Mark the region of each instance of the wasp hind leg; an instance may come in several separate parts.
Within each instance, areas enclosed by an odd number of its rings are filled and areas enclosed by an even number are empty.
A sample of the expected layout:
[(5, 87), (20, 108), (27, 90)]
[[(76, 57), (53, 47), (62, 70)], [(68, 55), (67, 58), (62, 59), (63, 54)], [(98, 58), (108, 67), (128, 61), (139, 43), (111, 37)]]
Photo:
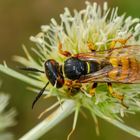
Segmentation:
[(108, 88), (109, 92), (112, 96), (112, 97), (116, 98), (121, 101), (122, 106), (125, 106), (123, 107), (127, 108), (129, 107), (125, 105), (123, 101), (124, 99), (124, 95), (119, 95), (118, 93), (114, 92), (113, 88), (111, 83), (106, 83), (108, 84)]
[(62, 47), (62, 43), (60, 42), (59, 41), (58, 49), (59, 53), (64, 56), (66, 57), (70, 57), (71, 55), (71, 53), (67, 51), (64, 51)]
[(126, 46), (124, 45), (128, 42), (127, 41), (133, 36), (131, 35), (125, 39), (117, 39), (112, 41), (109, 47), (109, 49), (114, 49), (114, 48), (117, 42), (118, 43), (119, 43), (123, 46), (121, 47)]
[(94, 96), (95, 95), (96, 87), (97, 87), (97, 83), (93, 83), (91, 88), (89, 92), (90, 96)]

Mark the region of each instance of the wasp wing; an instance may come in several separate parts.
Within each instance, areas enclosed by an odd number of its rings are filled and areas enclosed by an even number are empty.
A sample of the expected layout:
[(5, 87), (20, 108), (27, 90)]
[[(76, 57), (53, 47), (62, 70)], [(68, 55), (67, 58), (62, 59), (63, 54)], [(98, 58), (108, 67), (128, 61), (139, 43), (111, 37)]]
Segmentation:
[(134, 58), (138, 60), (136, 61), (140, 61), (140, 45), (129, 45), (127, 46), (126, 46), (115, 48), (112, 50), (110, 49), (103, 52), (105, 52), (105, 56), (108, 57), (109, 56), (118, 58), (119, 57), (125, 56), (129, 58)]
[[(115, 59), (122, 64), (117, 64), (116, 68), (115, 66), (110, 67), (112, 66), (108, 65), (104, 67), (104, 68), (94, 73), (91, 73), (80, 77), (79, 82), (83, 83), (92, 82), (103, 82), (122, 83), (140, 83), (140, 46), (138, 45), (128, 45), (130, 46), (125, 46), (108, 50), (102, 51), (98, 51), (94, 53), (90, 53), (80, 54), (78, 58), (86, 61), (91, 60), (98, 62), (99, 61), (104, 61), (106, 62), (112, 60), (110, 59)], [(112, 64), (111, 62), (110, 64)]]
[(140, 45), (126, 45), (128, 46), (117, 47), (115, 48), (102, 51), (98, 51), (83, 53), (76, 54), (72, 57), (75, 57), (81, 60), (86, 61), (94, 61), (100, 63), (104, 61), (105, 62), (107, 61), (109, 57), (117, 57), (117, 58), (124, 55), (131, 57), (135, 57), (136, 59), (140, 61)]
[(113, 83), (117, 83), (132, 84), (140, 84), (140, 76), (132, 76), (132, 77), (127, 79), (126, 77), (125, 79), (125, 76), (118, 77), (114, 78), (109, 76), (110, 71), (112, 75), (117, 75), (119, 71), (120, 73), (122, 68), (120, 67), (112, 69), (111, 66), (108, 66), (104, 68), (103, 69), (98, 71), (99, 72), (92, 73), (85, 75), (82, 76), (77, 80), (81, 83), (89, 83), (94, 82), (105, 83), (109, 83), (109, 82)]
[(96, 52), (92, 52), (82, 53), (80, 53), (73, 56), (81, 60), (86, 61), (94, 61), (99, 62), (105, 60), (106, 56), (107, 56), (107, 52), (105, 50), (104, 52), (102, 51), (98, 52), (100, 51)]
[(100, 70), (94, 73), (92, 73), (85, 75), (83, 75), (77, 80), (81, 83), (96, 82), (98, 79), (98, 81), (107, 82), (102, 80), (104, 79), (102, 78), (107, 77), (108, 73), (114, 68), (110, 65), (108, 66), (107, 66)]
[(93, 60), (97, 61), (97, 59), (101, 60), (106, 58), (111, 55), (115, 55), (113, 56), (120, 54), (120, 55), (124, 54), (128, 53), (126, 54), (132, 55), (139, 56), (140, 59), (140, 45), (126, 45), (128, 46), (117, 47), (115, 48), (102, 51), (98, 51), (83, 53), (79, 53), (74, 55), (73, 57), (80, 58), (78, 59), (85, 60), (91, 60), (95, 61)]

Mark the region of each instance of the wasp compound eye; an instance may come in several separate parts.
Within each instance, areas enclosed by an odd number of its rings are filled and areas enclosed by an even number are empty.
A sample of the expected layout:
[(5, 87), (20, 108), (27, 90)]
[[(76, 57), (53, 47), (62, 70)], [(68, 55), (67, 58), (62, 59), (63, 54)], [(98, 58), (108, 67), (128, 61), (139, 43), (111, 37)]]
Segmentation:
[(52, 59), (50, 59), (46, 61), (44, 65), (45, 67), (45, 73), (48, 79), (53, 86), (56, 86), (56, 88), (61, 88), (62, 87), (64, 83), (64, 79), (61, 69), (60, 65), (54, 60)]

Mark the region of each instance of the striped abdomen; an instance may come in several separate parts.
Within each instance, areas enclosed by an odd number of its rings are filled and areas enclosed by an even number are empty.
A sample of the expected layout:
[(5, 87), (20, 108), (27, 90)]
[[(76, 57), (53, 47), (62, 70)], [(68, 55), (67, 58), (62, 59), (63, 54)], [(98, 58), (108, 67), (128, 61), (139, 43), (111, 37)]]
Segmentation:
[(126, 83), (134, 83), (138, 81), (139, 79), (140, 81), (140, 64), (138, 60), (135, 59), (137, 58), (131, 57), (125, 55), (123, 56), (119, 56), (118, 58), (116, 57), (110, 57), (110, 63), (112, 64), (113, 68), (113, 70), (108, 73), (109, 78), (116, 81)]

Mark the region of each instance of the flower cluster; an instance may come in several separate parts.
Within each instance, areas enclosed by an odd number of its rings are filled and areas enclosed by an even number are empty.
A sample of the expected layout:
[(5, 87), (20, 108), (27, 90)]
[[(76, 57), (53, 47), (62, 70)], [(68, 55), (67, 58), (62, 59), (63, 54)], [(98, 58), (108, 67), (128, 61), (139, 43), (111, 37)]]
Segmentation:
[[(45, 25), (41, 26), (41, 32), (35, 36), (31, 36), (30, 40), (36, 44), (32, 49), (35, 55), (33, 58), (27, 50), (25, 46), (22, 47), (27, 57), (16, 56), (13, 58), (21, 64), (27, 67), (31, 67), (43, 70), (44, 68), (44, 62), (49, 59), (53, 59), (63, 65), (64, 62), (67, 58), (60, 54), (59, 55), (58, 45), (61, 41), (64, 50), (68, 51), (72, 54), (84, 53), (89, 52), (89, 48), (87, 46), (87, 42), (92, 42), (96, 50), (105, 50), (109, 48), (110, 44), (113, 40), (121, 39), (125, 39), (132, 35), (132, 37), (125, 43), (131, 45), (140, 45), (140, 18), (125, 17), (125, 15), (118, 16), (118, 8), (108, 9), (107, 3), (104, 3), (103, 7), (101, 7), (95, 3), (92, 4), (86, 1), (86, 8), (80, 11), (75, 10), (72, 14), (66, 7), (64, 13), (60, 15), (61, 21), (60, 23), (57, 23), (55, 19), (51, 19), (50, 25)], [(121, 105), (118, 100), (110, 96), (107, 89), (106, 84), (99, 84), (96, 91), (98, 93), (92, 98), (88, 96), (90, 84), (84, 84), (85, 94), (78, 90), (76, 96), (68, 96), (68, 90), (65, 86), (58, 90), (55, 86), (49, 85), (44, 93), (46, 97), (55, 96), (58, 98), (58, 102), (48, 109), (45, 112), (50, 110), (60, 104), (64, 109), (61, 110), (61, 107), (55, 112), (58, 116), (53, 115), (51, 127), (47, 121), (42, 123), (33, 130), (37, 130), (39, 126), (40, 127), (45, 127), (45, 131), (41, 132), (40, 136), (36, 136), (39, 134), (33, 134), (35, 138), (39, 137), (51, 128), (57, 123), (64, 118), (74, 111), (75, 112), (73, 128), (74, 131), (79, 111), (83, 107), (89, 110), (95, 121), (95, 124), (97, 124), (97, 120), (96, 116), (100, 117), (122, 129), (140, 138), (140, 132), (123, 124), (122, 119), (126, 113), (134, 113), (140, 110), (140, 101), (139, 97), (140, 93), (140, 85), (113, 84), (114, 90), (118, 91), (124, 95), (124, 101), (129, 108), (128, 109)], [(4, 66), (0, 65), (0, 71), (1, 71), (11, 76), (19, 79), (30, 84), (30, 85), (37, 87), (32, 89), (36, 90), (38, 88), (42, 88), (48, 80), (44, 74), (36, 73), (31, 73), (27, 76), (19, 73), (7, 67), (6, 63)], [(29, 137), (33, 132), (32, 130), (30, 133), (25, 136)], [(116, 47), (121, 44), (117, 43)], [(98, 126), (96, 130), (98, 134)], [(58, 117), (59, 115), (59, 121), (57, 121)]]

